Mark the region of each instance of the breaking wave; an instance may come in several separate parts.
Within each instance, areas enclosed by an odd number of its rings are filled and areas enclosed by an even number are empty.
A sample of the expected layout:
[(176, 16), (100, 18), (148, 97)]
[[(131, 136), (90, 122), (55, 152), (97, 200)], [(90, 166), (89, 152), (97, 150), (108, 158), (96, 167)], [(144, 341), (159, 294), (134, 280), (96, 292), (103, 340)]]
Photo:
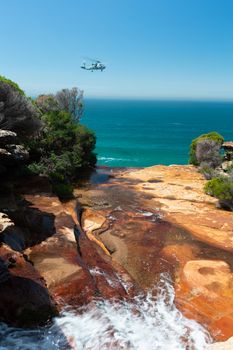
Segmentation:
[(116, 161), (136, 161), (136, 159), (121, 158), (113, 157), (108, 157), (100, 156), (99, 158), (98, 156), (98, 161), (104, 161), (106, 163), (110, 163)]

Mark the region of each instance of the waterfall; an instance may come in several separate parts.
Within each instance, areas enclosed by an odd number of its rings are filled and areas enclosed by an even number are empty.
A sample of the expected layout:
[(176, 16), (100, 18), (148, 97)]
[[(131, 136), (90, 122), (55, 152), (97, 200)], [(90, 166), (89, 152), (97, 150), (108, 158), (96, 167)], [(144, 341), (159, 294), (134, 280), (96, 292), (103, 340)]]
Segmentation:
[(204, 350), (207, 344), (211, 342), (208, 332), (198, 323), (184, 317), (174, 304), (174, 290), (166, 275), (162, 275), (159, 284), (154, 289), (129, 300), (97, 300), (77, 312), (68, 308), (63, 312), (61, 316), (54, 319), (52, 325), (43, 328), (30, 330), (11, 328), (3, 324), (0, 327), (0, 350), (57, 350), (55, 349), (95, 350)]

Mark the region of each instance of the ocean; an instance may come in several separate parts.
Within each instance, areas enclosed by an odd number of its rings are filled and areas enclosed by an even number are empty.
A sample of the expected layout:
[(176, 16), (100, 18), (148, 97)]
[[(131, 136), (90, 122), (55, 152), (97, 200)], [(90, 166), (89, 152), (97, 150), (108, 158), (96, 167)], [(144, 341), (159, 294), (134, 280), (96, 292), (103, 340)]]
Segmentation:
[(158, 164), (187, 164), (188, 160), (189, 146), (193, 138), (194, 138), (205, 132), (216, 131), (223, 135), (226, 141), (233, 140), (233, 102), (197, 101), (163, 101), (147, 100), (85, 99), (85, 111), (81, 122), (91, 128), (96, 133), (97, 139), (97, 144), (96, 151), (98, 155), (98, 165), (103, 165), (117, 167), (143, 167)]

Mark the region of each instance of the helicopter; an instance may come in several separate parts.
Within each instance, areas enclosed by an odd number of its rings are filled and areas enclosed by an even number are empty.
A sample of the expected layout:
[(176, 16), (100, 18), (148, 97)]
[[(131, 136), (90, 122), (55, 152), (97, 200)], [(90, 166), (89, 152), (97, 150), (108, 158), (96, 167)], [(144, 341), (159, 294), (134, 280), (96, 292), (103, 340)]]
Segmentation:
[(91, 60), (94, 62), (90, 64), (92, 65), (86, 66), (86, 63), (84, 62), (81, 67), (82, 69), (89, 70), (93, 72), (95, 70), (101, 70), (101, 73), (105, 68), (106, 70), (106, 65), (105, 65), (98, 60)]

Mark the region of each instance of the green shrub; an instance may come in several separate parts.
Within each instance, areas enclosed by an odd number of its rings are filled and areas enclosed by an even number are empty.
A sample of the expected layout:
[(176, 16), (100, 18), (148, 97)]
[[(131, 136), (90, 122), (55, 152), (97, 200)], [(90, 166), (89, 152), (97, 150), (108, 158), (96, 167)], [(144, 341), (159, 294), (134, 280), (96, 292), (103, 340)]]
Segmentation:
[(28, 147), (33, 154), (40, 152), (42, 158), (51, 158), (51, 154), (55, 155), (64, 163), (65, 158), (67, 163), (71, 162), (74, 169), (89, 167), (93, 167), (96, 162), (96, 156), (94, 152), (96, 140), (94, 133), (83, 125), (77, 124), (72, 121), (72, 116), (67, 112), (60, 111), (62, 112), (51, 112), (43, 115), (44, 129), (38, 140), (29, 140)]
[(219, 199), (220, 206), (228, 209), (233, 210), (233, 181), (229, 178), (225, 176), (221, 176), (214, 178), (206, 183), (205, 188), (204, 188), (206, 193), (218, 199)]
[(67, 200), (73, 198), (73, 186), (70, 184), (65, 183), (61, 182), (56, 182), (52, 184), (53, 192), (57, 194), (58, 197), (62, 200)]
[(35, 102), (38, 107), (42, 113), (56, 112), (63, 111), (67, 112), (71, 115), (74, 122), (79, 123), (82, 116), (84, 107), (83, 100), (83, 91), (78, 89), (77, 87), (74, 87), (70, 89), (63, 89), (59, 91), (54, 95), (53, 94), (43, 95), (38, 96)]
[(224, 143), (224, 138), (219, 134), (216, 132), (212, 132), (205, 134), (201, 135), (192, 141), (191, 145), (190, 146), (190, 151), (189, 156), (190, 154), (189, 163), (195, 165), (199, 165), (196, 155), (197, 144), (202, 141), (206, 140), (210, 140), (214, 141), (218, 144), (222, 145), (223, 141)]
[(57, 111), (58, 109), (58, 103), (55, 98), (52, 94), (47, 94), (49, 95), (42, 94), (44, 95), (40, 95), (36, 98), (35, 103), (40, 110), (42, 114), (47, 113), (54, 111)]
[(54, 111), (44, 114), (42, 118), (44, 125), (44, 130), (38, 139), (30, 140), (27, 145), (33, 162), (28, 167), (32, 173), (47, 175), (50, 179), (55, 192), (61, 199), (67, 199), (70, 195), (72, 184), (79, 176), (83, 169), (94, 167), (96, 163), (96, 156), (94, 152), (96, 139), (94, 133), (84, 126), (74, 122), (71, 114), (64, 111)]
[(25, 95), (24, 91), (20, 88), (18, 84), (9, 79), (8, 79), (5, 77), (0, 75), (0, 82), (1, 82), (5, 83), (9, 85), (19, 92), (21, 95), (25, 96)]

